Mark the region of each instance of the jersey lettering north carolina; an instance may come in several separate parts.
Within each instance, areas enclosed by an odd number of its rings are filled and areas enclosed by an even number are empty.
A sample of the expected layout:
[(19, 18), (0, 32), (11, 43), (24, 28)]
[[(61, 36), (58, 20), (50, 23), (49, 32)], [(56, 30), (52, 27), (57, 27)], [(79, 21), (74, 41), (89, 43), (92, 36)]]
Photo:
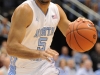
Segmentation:
[[(26, 29), (26, 33), (24, 38), (21, 44), (32, 50), (45, 50), (49, 49), (52, 41), (53, 36), (59, 21), (60, 20), (59, 11), (56, 5), (51, 2), (48, 8), (48, 11), (46, 15), (44, 14), (35, 2), (35, 0), (29, 0), (27, 1), (26, 1), (22, 4), (28, 4), (33, 11), (33, 20), (29, 27)], [(32, 60), (24, 59), (13, 57), (11, 57), (11, 62), (9, 71), (9, 75), (13, 75), (11, 74), (15, 75), (20, 72), (22, 72), (22, 71), (27, 73), (28, 69), (30, 71), (35, 71), (35, 70), (40, 68), (40, 66), (44, 64), (47, 61), (43, 60), (40, 61), (36, 60)], [(27, 16), (29, 15), (27, 14), (26, 14)]]

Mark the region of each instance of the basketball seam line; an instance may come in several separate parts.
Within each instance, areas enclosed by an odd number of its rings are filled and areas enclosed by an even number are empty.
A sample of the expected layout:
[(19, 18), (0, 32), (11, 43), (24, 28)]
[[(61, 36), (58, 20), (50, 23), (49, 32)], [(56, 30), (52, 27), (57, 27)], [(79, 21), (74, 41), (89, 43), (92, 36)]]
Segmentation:
[[(70, 41), (69, 45), (71, 46), (71, 33), (70, 36)], [(71, 31), (70, 27), (69, 30)]]
[(83, 37), (89, 41), (93, 44), (94, 44), (94, 43), (82, 35), (77, 31), (78, 34)]
[(77, 33), (84, 38), (89, 41), (93, 44), (95, 44), (87, 38), (82, 35), (78, 32), (78, 31), (77, 29)]
[[(69, 42), (71, 48), (71, 34), (70, 35), (70, 44)], [(69, 27), (70, 33), (71, 31), (71, 29)], [(73, 26), (73, 25), (72, 24), (72, 26)], [(68, 34), (69, 34), (69, 33), (68, 32)], [(67, 36), (67, 35), (66, 34), (66, 36)], [(76, 49), (76, 48), (75, 47), (75, 49)]]
[[(81, 30), (88, 29), (88, 28), (82, 28), (78, 29), (71, 31), (68, 33), (67, 33), (66, 37), (69, 33), (79, 30)], [(91, 29), (88, 30), (91, 30), (97, 32), (95, 30)]]
[[(81, 48), (82, 51), (84, 51), (81, 47), (77, 41), (74, 31), (73, 32), (77, 45)], [(74, 26), (73, 24), (73, 28), (74, 30)], [(80, 25), (79, 23), (78, 25)]]
[[(95, 44), (87, 38), (82, 35), (78, 32), (78, 29), (77, 32), (80, 36), (81, 36), (88, 40), (89, 41), (93, 44)], [(76, 29), (78, 28), (79, 25), (78, 25)], [(95, 30), (89, 29), (93, 31)]]

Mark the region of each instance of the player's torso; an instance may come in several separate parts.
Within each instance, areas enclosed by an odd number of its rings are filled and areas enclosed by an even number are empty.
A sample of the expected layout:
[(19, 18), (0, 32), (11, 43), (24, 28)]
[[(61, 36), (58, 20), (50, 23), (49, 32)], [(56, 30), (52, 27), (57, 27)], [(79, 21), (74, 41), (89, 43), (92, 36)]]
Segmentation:
[[(60, 20), (59, 11), (56, 5), (52, 3), (50, 3), (47, 14), (45, 16), (44, 14), (41, 10), (36, 4), (34, 0), (30, 0), (25, 2), (22, 4), (26, 3), (32, 8), (34, 16), (33, 14), (33, 20), (29, 27), (26, 29), (26, 33), (24, 38), (22, 42), (22, 46), (23, 45), (29, 48), (29, 49), (33, 49), (34, 51), (34, 49), (39, 50), (46, 50), (50, 47), (52, 40), (52, 38), (53, 36), (59, 21)], [(41, 62), (39, 62), (32, 60), (21, 59), (19, 58), (11, 57), (11, 63), (10, 67), (15, 68), (15, 66), (20, 67), (25, 67), (30, 68), (34, 66), (34, 67), (38, 67), (39, 65), (40, 63), (40, 65), (44, 63), (40, 61)]]
[(30, 26), (27, 28), (25, 37), (23, 41), (22, 40), (22, 44), (31, 49), (42, 50), (46, 50), (50, 47), (52, 40), (52, 38), (56, 29), (56, 27), (58, 23), (60, 18), (58, 9), (56, 5), (52, 3), (49, 4), (51, 5), (49, 5), (47, 14), (45, 15), (35, 2), (34, 0), (29, 0), (31, 1), (27, 2), (24, 3), (28, 3), (30, 7), (31, 7), (33, 11), (33, 16), (34, 14), (33, 19), (33, 20)]

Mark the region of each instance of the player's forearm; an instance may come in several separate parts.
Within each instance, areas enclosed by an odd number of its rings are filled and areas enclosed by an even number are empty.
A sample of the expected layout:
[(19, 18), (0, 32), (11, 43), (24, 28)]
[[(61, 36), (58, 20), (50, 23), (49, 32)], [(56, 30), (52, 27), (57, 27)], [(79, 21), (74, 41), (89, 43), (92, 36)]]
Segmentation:
[(69, 24), (72, 23), (68, 20), (66, 21), (62, 22), (64, 23), (60, 22), (58, 26), (58, 27), (64, 36), (66, 37), (66, 33), (68, 28), (69, 28)]
[(34, 59), (39, 58), (40, 51), (36, 50), (33, 50), (29, 49), (26, 47), (20, 44), (15, 44), (11, 45), (8, 45), (7, 47), (7, 51), (9, 55), (14, 56), (19, 58), (28, 59)]
[(63, 35), (66, 37), (66, 33), (68, 28), (69, 28), (69, 24), (71, 23), (68, 19), (67, 23), (66, 21), (62, 30)]

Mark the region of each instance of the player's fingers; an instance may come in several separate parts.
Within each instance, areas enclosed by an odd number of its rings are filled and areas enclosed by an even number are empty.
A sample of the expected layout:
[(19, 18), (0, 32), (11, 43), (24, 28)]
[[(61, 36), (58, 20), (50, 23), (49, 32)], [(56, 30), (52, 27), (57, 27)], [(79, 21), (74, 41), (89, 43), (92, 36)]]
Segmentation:
[(47, 59), (49, 58), (44, 56), (40, 59), (45, 60), (46, 60), (50, 62), (50, 59)]
[(86, 22), (88, 20), (85, 18), (81, 18), (81, 21)]
[(46, 52), (54, 56), (56, 56), (60, 54), (54, 50), (50, 49), (48, 50), (46, 50)]
[(47, 57), (44, 57), (44, 59), (50, 62), (52, 61)]
[(81, 21), (82, 21), (82, 19), (84, 18), (80, 17), (75, 21), (79, 21), (77, 22)]
[(93, 25), (95, 24), (91, 21), (87, 19), (83, 18), (83, 22), (88, 22), (92, 24)]
[(70, 27), (70, 25), (74, 25), (75, 20), (74, 22), (70, 22), (69, 25)]
[(80, 17), (76, 20), (79, 22), (79, 21), (83, 21), (83, 22), (87, 21), (87, 19), (82, 17)]
[(55, 53), (49, 50), (48, 50), (45, 52), (53, 56), (54, 58), (55, 54)]
[(44, 59), (50, 62), (52, 61), (49, 59), (53, 58), (53, 56), (47, 53), (44, 53), (43, 58)]
[(43, 56), (47, 58), (53, 58), (53, 55), (50, 54), (45, 52)]
[(77, 21), (80, 22), (78, 21), (88, 22), (94, 25), (93, 22), (85, 18), (80, 17), (75, 21)]
[(84, 22), (88, 21), (88, 22), (92, 23), (93, 22), (85, 18), (79, 18)]
[(59, 55), (59, 53), (57, 51), (50, 49), (54, 54), (55, 52), (55, 55)]

